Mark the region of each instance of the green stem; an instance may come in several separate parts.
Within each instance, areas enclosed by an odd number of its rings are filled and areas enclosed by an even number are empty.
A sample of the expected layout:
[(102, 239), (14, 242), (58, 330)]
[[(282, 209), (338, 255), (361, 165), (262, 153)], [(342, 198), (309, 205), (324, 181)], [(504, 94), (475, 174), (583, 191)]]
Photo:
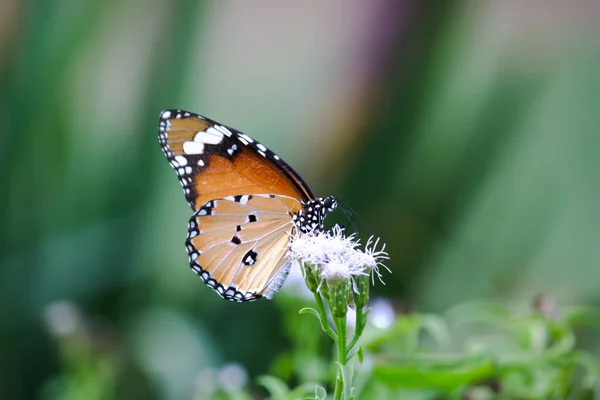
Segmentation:
[(337, 331), (337, 336), (338, 340), (336, 341), (337, 347), (338, 359), (338, 363), (339, 363), (334, 395), (334, 400), (341, 400), (344, 392), (344, 386), (347, 382), (344, 382), (343, 375), (341, 371), (341, 368), (346, 365), (347, 361), (346, 324), (346, 316), (339, 318), (334, 318), (335, 323)]
[(328, 321), (329, 321), (321, 295), (318, 293), (313, 293), (315, 300), (317, 304), (317, 308), (320, 315), (320, 320), (322, 329), (335, 341), (337, 342), (337, 334), (333, 330), (330, 325)]
[(355, 318), (355, 330), (353, 334), (353, 338), (348, 346), (348, 352), (351, 352), (358, 342), (364, 330), (365, 326), (363, 319), (364, 319), (363, 314), (363, 308), (357, 308)]

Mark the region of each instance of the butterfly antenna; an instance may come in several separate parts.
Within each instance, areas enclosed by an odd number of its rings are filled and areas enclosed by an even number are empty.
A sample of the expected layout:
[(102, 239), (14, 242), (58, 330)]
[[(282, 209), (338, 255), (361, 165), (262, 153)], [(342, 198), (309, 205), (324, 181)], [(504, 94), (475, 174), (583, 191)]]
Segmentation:
[(363, 226), (369, 232), (369, 236), (374, 236), (374, 232), (368, 225), (353, 208), (348, 205), (347, 203), (340, 199), (337, 200), (340, 204), (340, 208), (344, 214), (345, 214), (349, 221), (349, 223), (357, 234), (360, 232), (357, 226), (354, 221), (354, 217), (359, 222), (360, 226)]

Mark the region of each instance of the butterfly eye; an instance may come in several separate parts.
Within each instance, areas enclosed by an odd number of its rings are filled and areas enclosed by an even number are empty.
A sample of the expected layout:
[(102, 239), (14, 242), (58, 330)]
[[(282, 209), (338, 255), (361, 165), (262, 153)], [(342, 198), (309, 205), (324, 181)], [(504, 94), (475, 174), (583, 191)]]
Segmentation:
[(332, 211), (336, 209), (338, 204), (336, 199), (332, 196), (325, 198), (324, 201), (323, 200), (324, 206), (328, 211)]

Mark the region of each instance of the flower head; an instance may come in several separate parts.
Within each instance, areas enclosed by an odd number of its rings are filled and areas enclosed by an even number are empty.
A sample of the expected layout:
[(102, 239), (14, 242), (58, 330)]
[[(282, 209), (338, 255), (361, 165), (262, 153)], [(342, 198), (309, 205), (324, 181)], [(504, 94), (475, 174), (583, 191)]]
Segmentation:
[[(381, 281), (381, 275), (379, 271), (380, 266), (386, 268), (382, 261), (389, 259), (384, 244), (379, 249), (379, 239), (369, 238), (364, 250), (360, 250), (360, 241), (355, 234), (345, 236), (344, 229), (337, 225), (327, 231), (314, 231), (307, 233), (297, 233), (293, 238), (289, 255), (291, 259), (295, 260), (304, 266), (306, 282), (311, 291), (319, 291), (328, 297), (330, 289), (333, 285), (342, 284), (351, 285), (353, 292), (364, 297), (368, 298), (368, 292), (369, 276), (374, 279), (375, 274)], [(348, 299), (344, 300), (348, 305)], [(367, 289), (363, 289), (366, 284)]]
[(297, 233), (292, 242), (290, 254), (291, 258), (317, 267), (321, 273), (321, 278), (325, 280), (339, 278), (349, 279), (357, 276), (374, 274), (381, 278), (379, 266), (386, 268), (382, 261), (389, 259), (384, 243), (379, 250), (379, 239), (369, 238), (364, 250), (359, 249), (360, 241), (355, 234), (344, 236), (344, 229), (337, 225), (327, 231), (314, 231), (307, 233)]

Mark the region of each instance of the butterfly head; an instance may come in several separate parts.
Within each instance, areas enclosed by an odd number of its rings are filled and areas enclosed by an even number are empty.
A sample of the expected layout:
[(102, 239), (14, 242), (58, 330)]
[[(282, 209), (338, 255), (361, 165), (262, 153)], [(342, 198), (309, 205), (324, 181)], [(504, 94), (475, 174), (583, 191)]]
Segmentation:
[(301, 232), (305, 233), (317, 230), (323, 230), (324, 226), (323, 222), (328, 212), (335, 210), (337, 208), (338, 202), (336, 198), (332, 196), (324, 198), (320, 197), (302, 203), (302, 209), (293, 217), (293, 221), (297, 229)]
[(317, 200), (321, 200), (324, 208), (325, 208), (327, 212), (333, 211), (337, 208), (338, 204), (338, 202), (336, 198), (332, 196), (329, 196), (325, 198), (320, 198)]

